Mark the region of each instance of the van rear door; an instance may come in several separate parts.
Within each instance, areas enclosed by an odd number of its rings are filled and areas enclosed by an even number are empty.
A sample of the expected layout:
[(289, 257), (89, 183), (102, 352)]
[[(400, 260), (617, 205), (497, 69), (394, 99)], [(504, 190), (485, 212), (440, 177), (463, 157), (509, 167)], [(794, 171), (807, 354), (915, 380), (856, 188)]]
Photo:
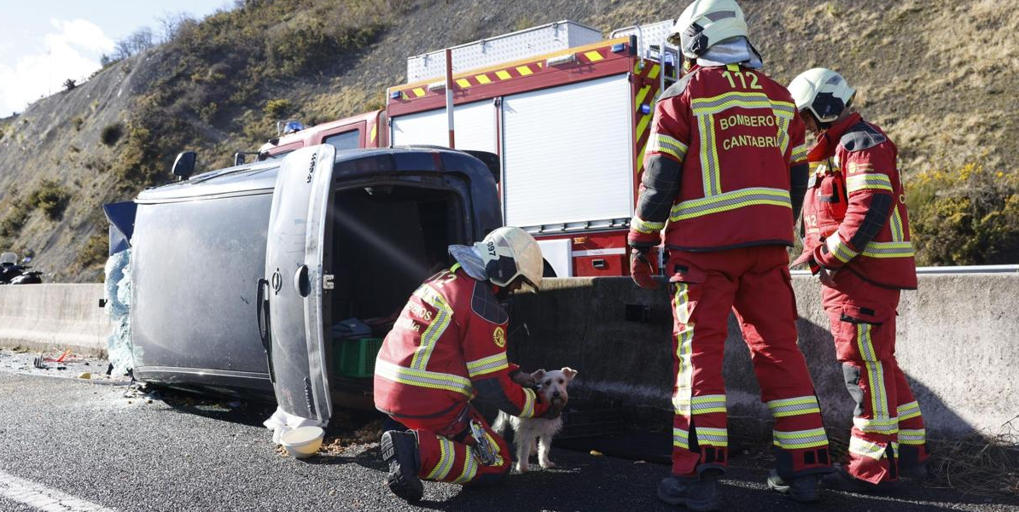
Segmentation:
[(336, 149), (328, 144), (298, 149), (284, 158), (275, 187), (267, 236), (265, 278), (268, 290), (262, 291), (268, 303), (268, 324), (266, 328), (270, 335), (266, 346), (275, 393), (279, 406), (288, 413), (325, 424), (331, 416), (331, 408), (325, 347), (324, 288), (332, 286), (324, 277), (323, 269), (329, 264), (325, 240), (332, 189), (331, 183)]

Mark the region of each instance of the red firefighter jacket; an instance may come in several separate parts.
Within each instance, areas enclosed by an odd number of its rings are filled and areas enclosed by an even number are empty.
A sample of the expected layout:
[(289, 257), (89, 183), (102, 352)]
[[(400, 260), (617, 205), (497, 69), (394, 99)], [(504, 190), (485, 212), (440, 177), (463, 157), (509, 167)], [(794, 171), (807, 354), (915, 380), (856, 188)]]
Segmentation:
[(864, 279), (880, 286), (901, 289), (916, 289), (917, 281), (904, 192), (896, 165), (897, 148), (879, 127), (863, 121), (859, 114), (854, 113), (823, 132), (814, 148), (810, 149), (809, 158), (814, 169), (805, 201), (801, 232), (804, 236), (804, 253), (797, 261), (820, 265), (832, 270), (846, 267)]
[(645, 157), (645, 168), (635, 215), (631, 222), (629, 241), (634, 247), (647, 247), (659, 244), (659, 232), (665, 228), (665, 245), (676, 250), (709, 251), (768, 244), (792, 245), (794, 214), (798, 214), (807, 177), (805, 130), (787, 89), (759, 71), (731, 64), (717, 67), (696, 67), (665, 92), (657, 103)]
[(499, 304), (489, 284), (472, 278), (456, 265), (452, 269), (441, 272), (424, 283), (414, 292), (385, 340), (376, 360), (374, 383), (374, 398), (377, 409), (394, 417), (434, 418), (448, 415), (455, 418), (472, 399), (490, 402), (507, 413), (521, 417), (537, 417), (545, 414), (549, 406), (533, 390), (521, 387), (511, 380), (511, 372), (517, 368), (508, 362), (506, 352), (508, 316)]

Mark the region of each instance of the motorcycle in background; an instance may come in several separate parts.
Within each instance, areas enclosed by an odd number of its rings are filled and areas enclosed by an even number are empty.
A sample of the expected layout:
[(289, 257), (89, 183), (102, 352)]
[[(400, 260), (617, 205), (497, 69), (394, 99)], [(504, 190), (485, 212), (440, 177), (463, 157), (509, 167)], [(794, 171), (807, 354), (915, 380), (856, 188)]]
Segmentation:
[(19, 265), (17, 253), (9, 252), (0, 253), (0, 285), (7, 284), (14, 285), (37, 284), (42, 284), (41, 276), (42, 272), (28, 270), (31, 268), (27, 264), (32, 258), (30, 250)]

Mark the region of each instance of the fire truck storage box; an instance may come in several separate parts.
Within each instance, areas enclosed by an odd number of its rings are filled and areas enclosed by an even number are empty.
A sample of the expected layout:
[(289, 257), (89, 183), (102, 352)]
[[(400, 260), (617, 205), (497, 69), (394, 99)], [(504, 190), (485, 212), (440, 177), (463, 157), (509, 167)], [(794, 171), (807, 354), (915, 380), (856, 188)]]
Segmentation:
[[(603, 37), (599, 30), (572, 21), (564, 20), (486, 39), (476, 41), (457, 46), (452, 48), (454, 74), (461, 72), (518, 60), (533, 56), (601, 42)], [(409, 57), (407, 61), (407, 79), (409, 83), (442, 78), (445, 74), (445, 54), (443, 49), (425, 54)]]

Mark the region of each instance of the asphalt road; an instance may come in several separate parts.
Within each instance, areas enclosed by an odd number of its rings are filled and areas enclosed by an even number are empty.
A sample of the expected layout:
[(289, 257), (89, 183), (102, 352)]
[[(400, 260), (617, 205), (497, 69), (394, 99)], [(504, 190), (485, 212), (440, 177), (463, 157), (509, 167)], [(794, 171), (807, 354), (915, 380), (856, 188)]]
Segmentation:
[[(9, 352), (0, 361), (0, 511), (101, 511), (240, 510), (515, 511), (644, 511), (675, 510), (654, 498), (655, 485), (669, 472), (667, 467), (553, 448), (552, 458), (560, 467), (511, 477), (502, 487), (472, 491), (454, 485), (426, 483), (425, 502), (413, 508), (390, 494), (382, 482), (384, 474), (376, 443), (357, 443), (334, 455), (319, 455), (305, 462), (281, 456), (272, 446), (270, 433), (260, 425), (267, 412), (261, 407), (200, 400), (174, 394), (151, 402), (143, 396), (124, 397), (128, 389), (124, 381), (75, 379), (79, 369), (29, 371), (12, 364)], [(723, 482), (724, 510), (895, 511), (944, 510), (1019, 511), (1019, 499), (977, 497), (915, 484), (894, 498), (851, 495), (825, 491), (822, 503), (804, 507), (768, 491), (763, 483), (767, 472), (737, 457)]]

